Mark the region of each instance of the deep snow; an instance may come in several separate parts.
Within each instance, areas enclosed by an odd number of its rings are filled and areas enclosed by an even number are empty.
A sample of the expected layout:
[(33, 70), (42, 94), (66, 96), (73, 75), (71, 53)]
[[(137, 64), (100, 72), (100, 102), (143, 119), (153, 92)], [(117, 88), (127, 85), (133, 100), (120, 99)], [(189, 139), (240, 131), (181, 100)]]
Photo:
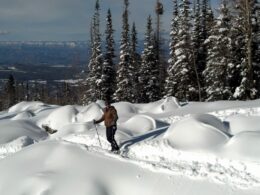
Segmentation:
[[(126, 102), (114, 103), (119, 115), (118, 128), (116, 139), (121, 147), (121, 155), (112, 154), (108, 151), (111, 147), (106, 140), (104, 123), (97, 126), (101, 141), (101, 147), (98, 140), (95, 128), (92, 121), (101, 117), (104, 104), (103, 100), (86, 106), (72, 105), (63, 106), (47, 105), (41, 102), (22, 102), (12, 107), (8, 111), (0, 112), (0, 194), (7, 195), (69, 195), (73, 194), (82, 195), (141, 195), (173, 194), (182, 195), (197, 194), (201, 195), (216, 194), (237, 195), (260, 194), (260, 151), (259, 147), (260, 139), (260, 100), (242, 102), (238, 101), (223, 101), (208, 103), (190, 102), (182, 103), (172, 97), (148, 104), (133, 104)], [(59, 131), (49, 136), (41, 126), (46, 125)]]

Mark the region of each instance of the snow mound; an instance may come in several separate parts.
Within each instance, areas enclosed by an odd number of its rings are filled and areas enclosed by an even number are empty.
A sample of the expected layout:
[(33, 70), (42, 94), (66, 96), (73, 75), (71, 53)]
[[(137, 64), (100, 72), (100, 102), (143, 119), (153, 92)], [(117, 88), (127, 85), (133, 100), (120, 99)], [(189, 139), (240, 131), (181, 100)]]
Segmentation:
[(156, 121), (151, 117), (144, 115), (138, 115), (134, 116), (125, 122), (120, 125), (120, 130), (123, 129), (122, 131), (123, 131), (130, 135), (134, 136), (142, 134), (151, 130), (156, 129)]
[(0, 125), (1, 129), (0, 134), (0, 144), (4, 144), (12, 141), (15, 140), (20, 137), (27, 136), (34, 140), (40, 140), (45, 138), (48, 137), (48, 134), (40, 128), (30, 121), (26, 120), (13, 121), (3, 120), (4, 121), (0, 121)]
[[(85, 151), (78, 147), (68, 144), (59, 144), (55, 142), (44, 142), (40, 144), (37, 144), (33, 147), (28, 147), (19, 153), (17, 153), (10, 158), (6, 158), (5, 160), (0, 162), (1, 166), (0, 167), (1, 172), (0, 181), (1, 185), (0, 194), (35, 195), (72, 195), (70, 194), (84, 195), (88, 194), (95, 195), (109, 195), (111, 194), (103, 183), (100, 176), (97, 180), (93, 173), (93, 169), (94, 161), (90, 164), (86, 156)], [(15, 184), (15, 188), (10, 187), (13, 181)], [(95, 163), (99, 165), (104, 163)], [(87, 167), (91, 166), (91, 168)]]
[(69, 106), (64, 106), (56, 109), (48, 115), (46, 119), (42, 120), (39, 125), (47, 125), (53, 129), (60, 130), (62, 130), (62, 127), (66, 125), (70, 124), (76, 121), (76, 116), (78, 112), (74, 106), (68, 105)]
[(128, 113), (135, 114), (133, 113), (138, 113), (138, 109), (132, 104), (127, 102), (121, 102), (113, 104), (113, 107), (114, 105), (118, 113), (119, 117), (121, 116), (119, 115), (124, 115)]
[(77, 123), (69, 124), (65, 126), (63, 126), (62, 130), (50, 136), (53, 138), (56, 138), (65, 137), (69, 135), (82, 134), (89, 133), (88, 131), (94, 128), (94, 126), (93, 122), (88, 122), (84, 123)]
[(175, 110), (180, 107), (179, 103), (177, 98), (173, 97), (168, 97), (164, 99), (161, 105), (162, 112), (171, 112), (171, 111)]
[(102, 108), (101, 108), (99, 104), (95, 103), (93, 103), (83, 108), (77, 115), (77, 121), (80, 122), (89, 122), (95, 120), (93, 119), (97, 120), (100, 119), (103, 114)]
[(173, 97), (168, 97), (166, 98), (152, 103), (146, 104), (142, 104), (138, 105), (138, 106), (142, 112), (146, 112), (156, 114), (162, 113), (169, 112), (173, 111), (179, 108), (180, 106), (178, 101), (177, 98)]
[(17, 120), (28, 119), (34, 116), (34, 114), (30, 111), (25, 111), (23, 112), (22, 112), (14, 116), (11, 120)]
[(255, 160), (259, 162), (260, 156), (260, 149), (259, 145), (260, 141), (260, 132), (241, 132), (230, 139), (221, 149), (221, 153), (225, 156), (229, 158), (234, 158), (242, 160)]
[(223, 131), (225, 130), (224, 125), (216, 117), (206, 114), (197, 115), (184, 119), (180, 121), (175, 124), (171, 125), (164, 136), (164, 138), (168, 140), (169, 144), (173, 147), (178, 149), (191, 150), (206, 150), (215, 148), (227, 142), (229, 138)]
[(228, 122), (230, 130), (230, 133), (233, 135), (235, 135), (241, 132), (248, 131), (259, 131), (260, 133), (260, 116), (252, 116), (238, 115), (234, 115), (236, 116), (232, 116), (226, 119), (226, 122)]
[(21, 102), (15, 105), (10, 108), (9, 107), (9, 112), (20, 112), (29, 110), (32, 111), (38, 110), (40, 108), (47, 105), (44, 104), (44, 103), (36, 101), (32, 102), (28, 102), (22, 101), (24, 102)]
[(9, 155), (15, 153), (19, 151), (23, 148), (30, 145), (35, 143), (35, 140), (34, 140), (27, 136), (22, 136), (13, 141), (9, 143), (0, 145), (0, 158), (4, 158)]
[[(103, 195), (124, 194), (128, 195), (133, 194), (149, 194), (149, 192), (144, 193), (147, 188), (157, 181), (158, 175), (154, 174), (151, 178), (142, 182), (136, 177), (141, 175), (149, 176), (149, 171), (144, 172), (140, 171), (140, 167), (126, 162), (121, 162), (115, 159), (109, 158), (102, 155), (94, 155), (87, 151), (87, 147), (82, 147), (64, 142), (50, 141), (46, 141), (26, 148), (20, 152), (12, 155), (12, 158), (7, 158), (1, 161), (0, 162), (0, 184), (1, 182), (0, 194), (7, 195), (69, 195), (73, 194), (80, 195)], [(131, 191), (125, 189), (129, 188), (129, 183), (131, 183)], [(166, 194), (164, 190), (161, 194)], [(13, 185), (16, 187), (9, 187)]]

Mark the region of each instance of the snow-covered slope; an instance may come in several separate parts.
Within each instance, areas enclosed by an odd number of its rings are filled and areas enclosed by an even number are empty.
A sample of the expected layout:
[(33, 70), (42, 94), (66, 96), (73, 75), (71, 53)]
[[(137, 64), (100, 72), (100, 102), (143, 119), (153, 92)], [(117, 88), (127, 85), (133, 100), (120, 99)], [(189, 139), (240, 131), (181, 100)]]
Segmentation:
[[(172, 97), (148, 104), (133, 104), (126, 102), (120, 102), (114, 104), (119, 114), (118, 129), (115, 137), (121, 147), (121, 155), (112, 154), (109, 152), (110, 146), (106, 139), (105, 128), (103, 123), (97, 126), (101, 142), (101, 146), (92, 120), (101, 118), (104, 102), (100, 101), (86, 106), (71, 105), (65, 106), (46, 105), (40, 102), (22, 102), (5, 111), (0, 113), (0, 194), (7, 195), (103, 195), (150, 195), (167, 194), (189, 195), (193, 194), (206, 195), (210, 194), (243, 195), (255, 195), (260, 194), (260, 152), (259, 148), (260, 138), (260, 101), (234, 102), (225, 101), (208, 103), (179, 103), (176, 98)], [(42, 125), (46, 125), (59, 131), (54, 134), (48, 135)]]

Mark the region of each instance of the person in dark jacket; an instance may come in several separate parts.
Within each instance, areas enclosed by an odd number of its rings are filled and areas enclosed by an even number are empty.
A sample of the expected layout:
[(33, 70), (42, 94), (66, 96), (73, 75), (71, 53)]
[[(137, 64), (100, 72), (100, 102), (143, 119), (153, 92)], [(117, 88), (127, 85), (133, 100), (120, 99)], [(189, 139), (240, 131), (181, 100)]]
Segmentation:
[(117, 129), (117, 122), (118, 118), (117, 111), (114, 106), (111, 106), (109, 101), (106, 101), (106, 106), (104, 110), (104, 114), (103, 114), (102, 118), (96, 121), (95, 119), (94, 122), (96, 124), (100, 123), (104, 121), (104, 123), (106, 127), (106, 136), (108, 141), (111, 145), (111, 151), (119, 151), (119, 147), (114, 137)]

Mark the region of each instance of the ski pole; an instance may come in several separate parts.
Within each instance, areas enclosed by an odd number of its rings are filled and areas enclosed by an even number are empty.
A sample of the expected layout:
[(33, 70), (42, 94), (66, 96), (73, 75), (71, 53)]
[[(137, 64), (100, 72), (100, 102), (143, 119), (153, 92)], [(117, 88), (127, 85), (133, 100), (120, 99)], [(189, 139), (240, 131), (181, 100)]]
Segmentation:
[(94, 123), (95, 129), (97, 134), (100, 146), (102, 148), (101, 142), (99, 136), (99, 135), (96, 124), (95, 125), (95, 121)]

